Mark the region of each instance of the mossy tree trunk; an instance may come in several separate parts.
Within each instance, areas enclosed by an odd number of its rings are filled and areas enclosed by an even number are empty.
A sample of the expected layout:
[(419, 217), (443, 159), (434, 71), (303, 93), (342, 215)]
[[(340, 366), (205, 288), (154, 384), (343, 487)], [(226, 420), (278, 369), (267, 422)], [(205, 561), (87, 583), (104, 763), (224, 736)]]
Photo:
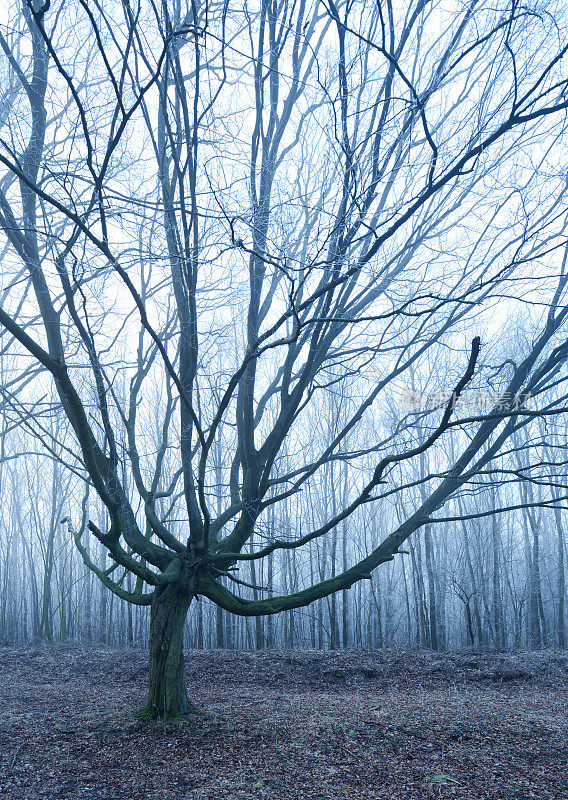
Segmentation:
[(170, 584), (157, 592), (151, 607), (150, 635), (149, 640), (149, 695), (148, 702), (142, 713), (152, 718), (174, 718), (196, 712), (196, 708), (188, 699), (183, 676), (183, 632), (184, 624), (192, 596), (185, 587), (181, 587), (177, 584)]

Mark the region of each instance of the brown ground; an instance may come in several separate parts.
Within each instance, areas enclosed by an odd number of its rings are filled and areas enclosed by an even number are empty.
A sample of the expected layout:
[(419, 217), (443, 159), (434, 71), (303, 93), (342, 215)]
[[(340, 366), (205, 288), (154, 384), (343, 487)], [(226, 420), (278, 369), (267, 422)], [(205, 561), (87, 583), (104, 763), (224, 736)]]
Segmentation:
[(186, 668), (190, 696), (208, 713), (187, 723), (171, 724), (138, 722), (131, 713), (145, 702), (146, 655), (141, 651), (88, 650), (75, 647), (5, 648), (0, 648), (0, 799), (23, 800), (322, 800), (454, 798), (504, 798), (508, 800), (568, 800), (568, 653), (487, 655), (470, 653), (436, 654), (418, 651), (237, 653), (216, 651), (187, 653)]

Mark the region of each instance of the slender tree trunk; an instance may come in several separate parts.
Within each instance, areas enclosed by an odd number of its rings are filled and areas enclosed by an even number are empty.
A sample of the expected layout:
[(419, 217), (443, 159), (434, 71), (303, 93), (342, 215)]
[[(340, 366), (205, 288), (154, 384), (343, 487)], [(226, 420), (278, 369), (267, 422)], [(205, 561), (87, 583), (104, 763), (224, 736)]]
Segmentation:
[[(474, 570), (469, 543), (469, 535), (465, 521), (462, 522), (464, 537), (463, 541), (464, 545), (465, 559), (471, 586), (472, 608), (472, 614), (475, 625), (475, 629), (478, 643), (483, 644), (483, 638), (484, 632), (479, 605), (478, 598), (480, 594), (476, 571)], [(462, 502), (460, 498), (458, 502), (460, 509), (462, 509)], [(471, 642), (473, 646), (476, 643), (474, 638)]]
[[(100, 593), (99, 620), (99, 640), (102, 644), (106, 644), (106, 624), (108, 600), (108, 589), (102, 584), (99, 585)], [(99, 566), (101, 570), (105, 571), (107, 558), (106, 550), (101, 549)]]
[(109, 605), (108, 624), (105, 635), (105, 641), (107, 646), (112, 646), (114, 642), (113, 641), (113, 633), (114, 629), (113, 624), (113, 620), (114, 604), (116, 595), (113, 593), (111, 593), (110, 598)]
[[(222, 489), (223, 479), (221, 442), (220, 440), (214, 449), (216, 490), (216, 503), (217, 515), (221, 514), (223, 507), (223, 496)], [(225, 631), (226, 624), (225, 612), (219, 606), (215, 606), (215, 620), (216, 648), (223, 649), (227, 646)], [(218, 535), (219, 541), (221, 538), (221, 531)]]
[(428, 614), (429, 626), (428, 630), (429, 638), (429, 645), (431, 649), (436, 650), (440, 649), (438, 633), (438, 619), (437, 598), (433, 549), (430, 529), (427, 524), (424, 528), (425, 553), (428, 584)]
[(557, 636), (558, 646), (563, 649), (566, 645), (565, 626), (565, 602), (566, 584), (564, 560), (564, 532), (560, 509), (555, 507), (555, 518), (557, 533), (557, 567), (558, 571), (557, 590), (558, 599), (557, 610)]
[[(342, 592), (342, 640), (343, 648), (349, 648), (351, 641), (351, 636), (349, 616), (349, 592), (345, 588)], [(348, 570), (348, 527), (347, 520), (344, 520), (342, 526), (342, 571)], [(343, 467), (343, 483), (342, 506), (346, 507), (348, 503), (348, 495), (349, 491), (348, 478), (348, 466), (346, 461)]]
[[(503, 648), (506, 644), (505, 640), (504, 619), (502, 604), (501, 577), (501, 568), (499, 556), (499, 550), (500, 538), (496, 514), (492, 518), (492, 581), (493, 597), (492, 601), (493, 621), (493, 625), (495, 636), (495, 644), (497, 648)], [(496, 505), (495, 498), (493, 498), (493, 507), (495, 510)]]
[[(530, 559), (529, 569), (529, 644), (532, 649), (538, 649), (547, 644), (547, 633), (542, 600), (540, 565), (540, 520), (534, 511), (527, 507), (525, 517), (525, 526), (528, 520), (532, 534), (532, 546), (529, 542)], [(523, 501), (533, 504), (535, 499), (532, 485), (528, 482), (526, 486), (521, 482), (521, 494)]]
[(218, 606), (217, 605), (215, 610), (216, 632), (216, 648), (222, 649), (225, 647), (224, 630), (223, 609)]
[(203, 607), (203, 603), (197, 603), (197, 649), (203, 650), (205, 646), (204, 639), (204, 630)]
[[(127, 615), (127, 642), (128, 646), (132, 647), (134, 643), (133, 611), (133, 606), (129, 602), (126, 609)], [(128, 591), (132, 591), (132, 575), (130, 572), (127, 577), (127, 587)]]
[(475, 641), (475, 639), (472, 622), (472, 618), (470, 606), (470, 599), (468, 598), (464, 605), (466, 617), (468, 640), (467, 644), (473, 646)]
[[(342, 592), (342, 642), (343, 648), (349, 648), (351, 639), (349, 621), (349, 593), (345, 588)], [(347, 548), (347, 526), (344, 521), (342, 533), (342, 570), (346, 571), (348, 567)]]
[(415, 546), (411, 541), (410, 548), (412, 567), (412, 573), (414, 589), (415, 605), (416, 635), (416, 642), (417, 646), (426, 646), (427, 640), (426, 607), (424, 586), (422, 574), (421, 543), (419, 539)]
[[(93, 599), (92, 577), (93, 573), (88, 569), (86, 569), (83, 580), (84, 582), (84, 617), (85, 621), (84, 632), (82, 638), (90, 643), (93, 639), (93, 626), (92, 622), (93, 610)], [(85, 546), (89, 559), (91, 556), (91, 537), (85, 537)]]
[(196, 712), (196, 707), (191, 704), (188, 698), (183, 677), (183, 635), (184, 625), (191, 599), (191, 593), (176, 584), (170, 584), (157, 592), (151, 608), (149, 647), (149, 697), (147, 705), (143, 710), (143, 715), (151, 717), (173, 718)]
[[(339, 635), (339, 623), (337, 611), (337, 596), (335, 592), (331, 596), (331, 602), (328, 607), (330, 622), (330, 649), (334, 650), (338, 649), (340, 640)], [(331, 578), (335, 577), (336, 573), (337, 545), (337, 531), (335, 530), (332, 538), (330, 558), (331, 562)]]
[[(268, 615), (266, 622), (267, 622), (267, 648), (274, 648), (275, 644), (274, 633), (274, 620), (272, 615)], [(273, 593), (273, 560), (274, 556), (272, 552), (268, 557), (267, 572), (268, 570), (267, 583), (267, 587), (269, 590), (269, 596)]]
[[(254, 648), (259, 650), (264, 648), (264, 621), (261, 616), (257, 616), (254, 621), (255, 629)], [(259, 596), (258, 589), (256, 588), (258, 579), (255, 561), (251, 560), (250, 565), (251, 577), (251, 582), (253, 586), (253, 600), (258, 600)], [(254, 534), (252, 534), (250, 539), (249, 548), (252, 554), (254, 551)]]
[(406, 570), (406, 565), (404, 561), (402, 563), (402, 571), (404, 590), (406, 617), (406, 634), (407, 644), (410, 645), (412, 638), (412, 632), (411, 623), (412, 617), (410, 605), (410, 600)]
[(545, 634), (541, 610), (542, 610), (541, 582), (540, 575), (540, 546), (538, 524), (530, 517), (533, 538), (532, 541), (532, 550), (531, 567), (529, 579), (530, 587), (530, 620), (531, 640), (530, 644), (533, 649), (538, 649), (545, 644)]

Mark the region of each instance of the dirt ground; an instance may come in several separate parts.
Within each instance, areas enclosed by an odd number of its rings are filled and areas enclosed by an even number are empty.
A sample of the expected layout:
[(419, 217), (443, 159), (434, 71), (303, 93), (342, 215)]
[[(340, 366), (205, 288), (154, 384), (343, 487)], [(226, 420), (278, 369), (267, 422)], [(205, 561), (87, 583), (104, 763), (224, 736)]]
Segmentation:
[(206, 713), (185, 723), (171, 724), (139, 722), (133, 714), (145, 701), (146, 656), (144, 652), (57, 647), (0, 648), (0, 797), (21, 800), (323, 800), (454, 798), (503, 798), (507, 800), (568, 800), (568, 653), (511, 654), (451, 653), (441, 655), (423, 651), (271, 652), (187, 652), (186, 673), (190, 696)]

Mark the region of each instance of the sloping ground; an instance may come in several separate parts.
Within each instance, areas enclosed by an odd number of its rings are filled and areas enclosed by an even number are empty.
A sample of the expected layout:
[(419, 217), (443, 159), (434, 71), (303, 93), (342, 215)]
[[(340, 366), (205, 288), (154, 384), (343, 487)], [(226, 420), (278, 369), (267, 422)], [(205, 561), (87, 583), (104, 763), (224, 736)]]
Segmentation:
[(146, 655), (139, 651), (88, 650), (68, 647), (23, 649), (4, 647), (0, 649), (0, 797), (23, 800), (328, 800), (452, 798), (502, 798), (506, 800), (568, 800), (568, 653), (510, 654), (453, 653), (441, 655), (421, 651), (279, 652), (262, 653), (188, 652), (185, 664), (190, 695), (207, 713), (186, 723), (172, 724), (137, 722), (132, 713), (145, 702)]

